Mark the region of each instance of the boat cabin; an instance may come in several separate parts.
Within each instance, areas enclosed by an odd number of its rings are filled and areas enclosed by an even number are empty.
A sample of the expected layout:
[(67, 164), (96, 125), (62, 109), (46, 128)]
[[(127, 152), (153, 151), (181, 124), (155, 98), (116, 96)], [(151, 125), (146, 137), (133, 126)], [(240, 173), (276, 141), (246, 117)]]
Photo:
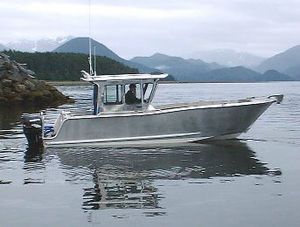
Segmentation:
[(157, 86), (159, 79), (167, 78), (168, 74), (151, 75), (153, 74), (131, 74), (111, 75), (107, 75), (91, 76), (87, 73), (83, 71), (83, 76), (82, 80), (87, 81), (93, 84), (94, 88), (93, 94), (93, 98), (94, 114), (97, 115), (103, 113), (121, 112), (128, 111), (142, 111), (142, 112), (153, 109), (151, 105)]

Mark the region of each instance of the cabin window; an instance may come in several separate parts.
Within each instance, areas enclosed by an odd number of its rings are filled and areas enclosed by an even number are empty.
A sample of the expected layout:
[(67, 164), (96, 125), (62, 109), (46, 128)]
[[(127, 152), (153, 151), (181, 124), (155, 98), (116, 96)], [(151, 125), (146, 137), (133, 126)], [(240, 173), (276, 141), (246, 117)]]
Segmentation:
[(104, 104), (122, 104), (122, 86), (120, 85), (106, 85), (105, 88), (105, 97)]
[(144, 101), (147, 102), (149, 102), (150, 97), (154, 86), (153, 83), (147, 83), (143, 84), (143, 85)]

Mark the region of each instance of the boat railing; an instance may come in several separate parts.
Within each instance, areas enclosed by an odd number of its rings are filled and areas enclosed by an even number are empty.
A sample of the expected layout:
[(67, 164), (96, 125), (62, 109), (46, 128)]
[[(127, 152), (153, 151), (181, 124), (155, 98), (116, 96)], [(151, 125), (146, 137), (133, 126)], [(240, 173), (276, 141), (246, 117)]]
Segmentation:
[(53, 137), (55, 134), (56, 136), (56, 134), (61, 126), (63, 121), (68, 118), (69, 118), (69, 116), (70, 112), (64, 111), (62, 111), (58, 116), (55, 122), (53, 127), (54, 127)]
[(168, 104), (156, 106), (156, 108), (160, 109), (161, 110), (171, 109), (176, 108), (184, 108), (200, 106), (204, 106), (219, 105), (224, 105), (234, 103), (240, 103), (251, 102), (251, 99), (249, 98), (250, 99), (246, 98), (248, 99), (233, 100), (229, 100), (211, 101), (198, 101), (190, 103), (182, 103)]
[(204, 106), (220, 104), (225, 104), (229, 102), (225, 101), (195, 101), (197, 102), (187, 103), (182, 103), (168, 104), (156, 106), (156, 108), (161, 109), (165, 109), (180, 108), (196, 106)]

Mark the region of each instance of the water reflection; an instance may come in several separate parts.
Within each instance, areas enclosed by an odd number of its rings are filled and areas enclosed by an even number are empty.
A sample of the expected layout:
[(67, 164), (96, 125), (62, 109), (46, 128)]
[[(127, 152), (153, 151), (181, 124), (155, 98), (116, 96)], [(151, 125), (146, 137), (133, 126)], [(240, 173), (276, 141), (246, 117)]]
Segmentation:
[(23, 113), (33, 113), (37, 112), (37, 109), (32, 107), (15, 107), (17, 106), (11, 107), (3, 107), (3, 105), (0, 109), (0, 138), (2, 135), (6, 138), (9, 138), (10, 135), (16, 136), (15, 135), (18, 131), (22, 132), (17, 129), (21, 129), (21, 127), (20, 120)]
[(85, 188), (83, 197), (84, 199), (83, 205), (83, 209), (88, 210), (102, 209), (113, 208), (129, 208), (142, 209), (159, 208), (158, 203), (159, 199), (159, 195), (156, 188), (152, 185), (150, 181), (137, 178), (133, 179), (119, 179), (112, 176), (107, 177), (102, 175), (101, 172), (95, 171), (93, 179), (95, 184), (93, 188)]
[(38, 146), (32, 147), (34, 146), (29, 147), (27, 146), (24, 157), (24, 161), (25, 163), (34, 162), (38, 162), (42, 161), (44, 150), (44, 148), (40, 146)]
[(31, 184), (45, 184), (46, 181), (43, 173), (45, 172), (46, 168), (45, 164), (43, 159), (44, 149), (43, 147), (37, 147), (39, 146), (35, 147), (27, 147), (25, 152), (24, 159), (24, 164), (23, 168), (24, 172), (24, 179), (23, 183), (24, 185)]
[(66, 148), (58, 148), (48, 149), (57, 154), (65, 168), (86, 168), (92, 171), (94, 187), (90, 188), (85, 188), (83, 196), (83, 209), (131, 208), (141, 209), (156, 208), (160, 208), (159, 203), (161, 196), (158, 190), (155, 186), (154, 181), (164, 179), (168, 180), (189, 179), (207, 179), (215, 177), (229, 177), (245, 175), (259, 175), (268, 174), (268, 168), (256, 158), (255, 153), (244, 143), (237, 141), (232, 141), (219, 144), (186, 144), (175, 147), (147, 148), (128, 148), (108, 149), (88, 147)]

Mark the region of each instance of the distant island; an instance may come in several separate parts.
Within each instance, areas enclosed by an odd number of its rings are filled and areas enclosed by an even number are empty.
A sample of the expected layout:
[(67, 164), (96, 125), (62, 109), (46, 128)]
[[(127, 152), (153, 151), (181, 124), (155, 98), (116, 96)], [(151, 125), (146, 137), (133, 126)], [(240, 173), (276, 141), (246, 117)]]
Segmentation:
[[(35, 77), (42, 80), (57, 81), (76, 81), (80, 80), (81, 76), (81, 70), (89, 71), (88, 60), (88, 55), (84, 54), (66, 53), (45, 52), (45, 53), (36, 52), (34, 53), (15, 51), (3, 51), (6, 55), (10, 56), (10, 58), (18, 62), (26, 64), (27, 68), (35, 72)], [(132, 73), (138, 73), (138, 69), (131, 68), (120, 63), (107, 57), (101, 57), (97, 56), (97, 74), (109, 74)]]

